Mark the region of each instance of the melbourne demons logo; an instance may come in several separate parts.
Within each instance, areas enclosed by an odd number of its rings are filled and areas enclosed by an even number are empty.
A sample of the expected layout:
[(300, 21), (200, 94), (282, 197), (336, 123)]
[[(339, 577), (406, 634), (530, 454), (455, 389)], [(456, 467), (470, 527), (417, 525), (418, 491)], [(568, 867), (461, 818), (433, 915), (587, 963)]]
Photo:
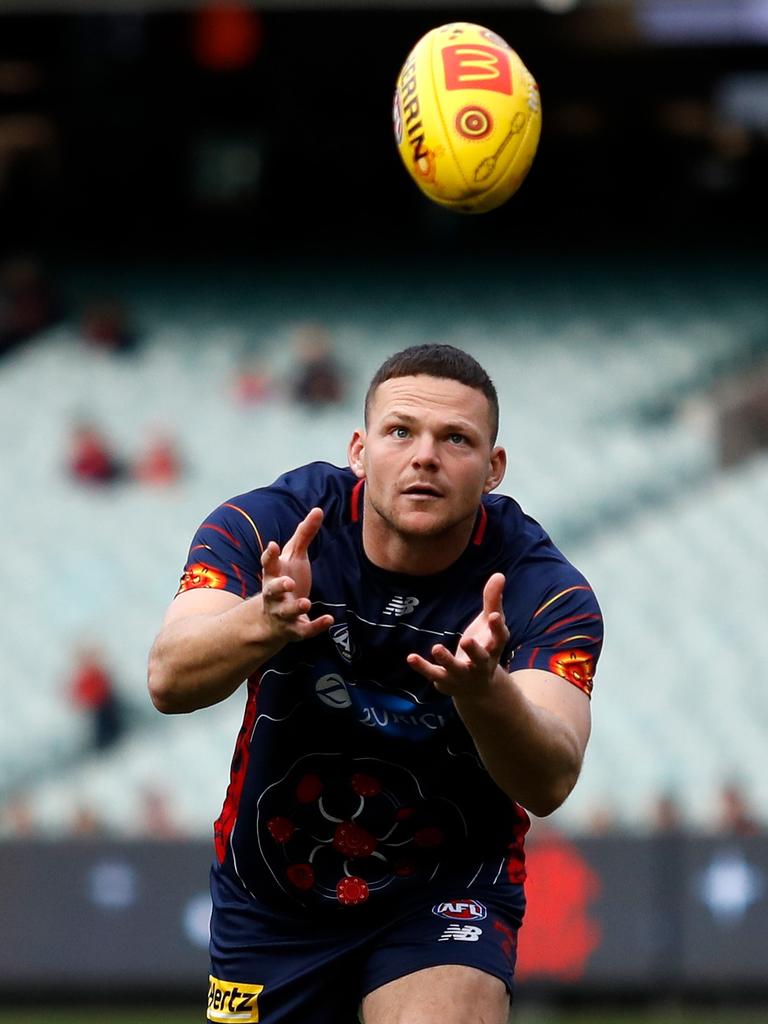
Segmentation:
[(340, 655), (346, 662), (351, 663), (356, 653), (356, 649), (350, 637), (348, 625), (343, 623), (332, 627), (329, 631), (330, 636)]
[(179, 588), (177, 594), (182, 593), (188, 590), (200, 588), (221, 589), (226, 586), (226, 577), (223, 573), (204, 563), (199, 562), (189, 565), (181, 576)]
[(565, 679), (589, 695), (592, 691), (595, 668), (593, 655), (580, 649), (573, 649), (555, 653), (550, 657), (549, 670)]
[(441, 902), (432, 908), (433, 914), (451, 920), (468, 921), (483, 920), (487, 915), (487, 911), (484, 905), (472, 899)]

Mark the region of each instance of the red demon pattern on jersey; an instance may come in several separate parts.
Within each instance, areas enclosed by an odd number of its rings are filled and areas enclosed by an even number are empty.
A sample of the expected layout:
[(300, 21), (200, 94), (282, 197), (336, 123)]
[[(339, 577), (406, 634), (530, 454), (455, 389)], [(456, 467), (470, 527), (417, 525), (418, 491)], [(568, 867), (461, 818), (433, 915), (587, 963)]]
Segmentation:
[(483, 586), (494, 571), (506, 573), (503, 603), (511, 638), (501, 661), (511, 671), (536, 667), (559, 676), (589, 695), (602, 641), (602, 614), (587, 582), (512, 499), (494, 494), (484, 497), (470, 544), (453, 566), (428, 578), (387, 572), (369, 562), (362, 547), (362, 483), (348, 470), (317, 462), (284, 475), (271, 486), (243, 494), (220, 506), (205, 520), (193, 539), (180, 590), (213, 585), (247, 599), (260, 591), (261, 553), (270, 539), (283, 546), (311, 507), (322, 507), (326, 518), (308, 553), (312, 566), (311, 615), (331, 613), (335, 621), (329, 632), (300, 644), (289, 644), (249, 681), (245, 718), (237, 742), (226, 800), (215, 830), (218, 871), (224, 871), (263, 902), (345, 912), (346, 907), (375, 906), (446, 876), (489, 885), (521, 882), (525, 877), (523, 843), (529, 820), (523, 809), (510, 801), (491, 780), (452, 702), (406, 664), (411, 651), (428, 658), (436, 641), (454, 650), (462, 632), (481, 610)]
[[(532, 624), (535, 630), (540, 620), (539, 632), (530, 638), (525, 646), (527, 653), (527, 667), (541, 667), (541, 652), (545, 651), (547, 670), (564, 678), (587, 694), (591, 696), (597, 652), (593, 649), (596, 636), (602, 636), (602, 619), (599, 611), (589, 609), (592, 599), (591, 588), (586, 583), (576, 584), (559, 591), (545, 601), (534, 613)], [(551, 622), (552, 616), (558, 615), (562, 607), (568, 607), (568, 613)], [(516, 666), (521, 663), (522, 646), (515, 654), (518, 659)], [(581, 604), (579, 611), (573, 610)], [(534, 647), (537, 638), (539, 643)]]
[(177, 593), (181, 593), (188, 590), (201, 588), (218, 589), (223, 589), (226, 585), (227, 578), (225, 574), (201, 562), (189, 564), (182, 575)]

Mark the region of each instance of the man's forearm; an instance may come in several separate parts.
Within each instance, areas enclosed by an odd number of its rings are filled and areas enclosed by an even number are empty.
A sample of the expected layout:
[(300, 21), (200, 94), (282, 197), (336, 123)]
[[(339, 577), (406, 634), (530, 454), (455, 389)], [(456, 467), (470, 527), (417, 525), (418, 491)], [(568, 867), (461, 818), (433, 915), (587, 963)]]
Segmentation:
[(261, 596), (259, 595), (221, 613), (196, 615), (171, 622), (163, 628), (154, 643), (149, 659), (148, 682), (151, 698), (157, 709), (166, 714), (188, 712), (220, 702), (232, 694), (249, 675), (284, 646), (285, 640), (276, 639), (265, 626), (261, 612)]
[(573, 729), (557, 715), (530, 702), (511, 677), (501, 669), (497, 668), (491, 690), (479, 698), (454, 697), (457, 711), (473, 738), (484, 764), (497, 785), (510, 797), (538, 816), (546, 816), (562, 804), (575, 784), (581, 767), (582, 755), (578, 739)]

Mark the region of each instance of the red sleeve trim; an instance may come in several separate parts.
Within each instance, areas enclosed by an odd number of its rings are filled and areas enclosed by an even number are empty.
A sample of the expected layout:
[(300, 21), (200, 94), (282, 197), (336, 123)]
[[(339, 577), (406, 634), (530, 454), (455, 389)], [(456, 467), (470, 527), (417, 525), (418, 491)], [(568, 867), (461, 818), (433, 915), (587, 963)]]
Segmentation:
[(222, 527), (212, 523), (207, 522), (202, 525), (201, 529), (210, 529), (222, 535), (239, 549), (240, 546), (239, 541), (228, 531)]
[(601, 620), (601, 616), (596, 613), (591, 613), (589, 614), (582, 614), (576, 615), (559, 620), (545, 630), (544, 635), (570, 623), (577, 622), (585, 622), (591, 620)]
[(529, 658), (527, 668), (531, 668), (535, 667), (535, 662), (542, 648), (538, 647), (533, 649)]
[(481, 504), (480, 507), (478, 517), (478, 523), (473, 538), (472, 542), (475, 546), (479, 546), (482, 542), (485, 534), (488, 520), (488, 515), (484, 505)]
[(357, 523), (360, 519), (360, 503), (362, 491), (364, 483), (364, 479), (360, 479), (354, 486), (350, 496), (350, 518), (353, 523)]
[(241, 596), (244, 600), (248, 597), (246, 583), (238, 566), (234, 563), (230, 561), (230, 565), (240, 584), (241, 590)]
[(241, 797), (250, 758), (250, 741), (257, 716), (257, 704), (260, 676), (256, 676), (249, 679), (247, 684), (248, 694), (243, 721), (237, 739), (230, 772), (230, 781), (221, 813), (214, 826), (215, 846), (217, 858), (220, 864), (224, 862), (230, 837), (236, 821)]

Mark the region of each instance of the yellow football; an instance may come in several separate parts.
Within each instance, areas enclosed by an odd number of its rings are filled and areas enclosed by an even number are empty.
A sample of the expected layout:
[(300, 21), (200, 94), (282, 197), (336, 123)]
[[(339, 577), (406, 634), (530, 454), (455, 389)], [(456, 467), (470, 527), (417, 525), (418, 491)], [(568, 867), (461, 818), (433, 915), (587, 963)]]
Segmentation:
[(500, 206), (517, 191), (529, 171), (537, 149), (541, 127), (541, 105), (537, 83), (514, 50), (499, 36), (482, 26), (460, 22), (440, 26), (426, 33), (410, 52), (399, 75), (394, 98), (393, 119), (396, 142), (405, 167), (421, 190), (433, 201), (459, 212), (482, 213)]

